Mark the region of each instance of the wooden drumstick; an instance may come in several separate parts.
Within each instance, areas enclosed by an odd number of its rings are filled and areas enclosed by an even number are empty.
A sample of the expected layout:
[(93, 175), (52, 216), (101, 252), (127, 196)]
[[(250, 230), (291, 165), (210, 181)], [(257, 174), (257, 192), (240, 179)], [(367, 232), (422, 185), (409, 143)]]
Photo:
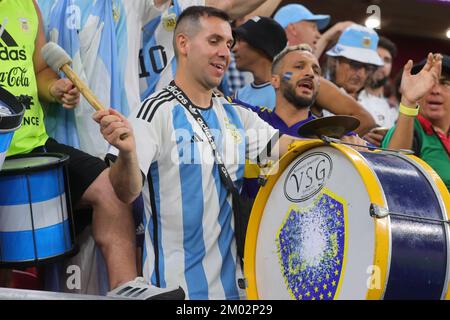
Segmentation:
[[(107, 109), (103, 105), (87, 85), (79, 77), (73, 70), (70, 66), (72, 60), (65, 50), (58, 45), (54, 42), (49, 42), (41, 48), (41, 53), (44, 59), (50, 68), (51, 67), (58, 74), (60, 70), (67, 76), (78, 89), (91, 106), (97, 111), (103, 110)], [(123, 141), (127, 136), (127, 134), (122, 134), (119, 138)]]

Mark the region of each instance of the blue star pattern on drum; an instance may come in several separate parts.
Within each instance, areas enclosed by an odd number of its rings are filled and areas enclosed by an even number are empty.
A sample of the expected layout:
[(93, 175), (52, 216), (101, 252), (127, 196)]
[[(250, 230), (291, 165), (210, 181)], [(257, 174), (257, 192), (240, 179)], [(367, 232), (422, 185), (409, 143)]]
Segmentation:
[(346, 205), (345, 200), (339, 198), (328, 190), (324, 189), (316, 198), (313, 204), (307, 207), (300, 208), (296, 205), (291, 206), (281, 227), (278, 232), (276, 241), (280, 266), (288, 291), (295, 300), (329, 300), (334, 299), (338, 290), (344, 263), (345, 239), (345, 227)]

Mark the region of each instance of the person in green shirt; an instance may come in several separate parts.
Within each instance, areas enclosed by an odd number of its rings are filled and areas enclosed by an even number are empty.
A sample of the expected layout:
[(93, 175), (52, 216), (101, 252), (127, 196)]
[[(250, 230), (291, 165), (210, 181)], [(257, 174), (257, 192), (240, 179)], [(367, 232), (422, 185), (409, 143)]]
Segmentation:
[[(407, 63), (403, 72), (400, 90), (402, 94), (399, 118), (396, 126), (389, 131), (382, 142), (382, 146), (394, 149), (412, 149), (416, 155), (429, 164), (443, 180), (448, 190), (450, 190), (450, 55), (434, 55), (430, 53), (427, 58), (413, 67), (412, 60)], [(422, 77), (423, 81), (415, 81), (420, 75), (427, 75)]]

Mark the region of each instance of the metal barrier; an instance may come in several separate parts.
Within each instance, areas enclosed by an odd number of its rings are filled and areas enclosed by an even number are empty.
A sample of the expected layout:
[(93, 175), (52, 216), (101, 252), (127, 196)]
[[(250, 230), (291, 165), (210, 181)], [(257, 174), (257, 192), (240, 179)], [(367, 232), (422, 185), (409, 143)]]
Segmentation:
[(65, 293), (61, 293), (45, 291), (29, 290), (18, 289), (0, 288), (0, 300), (119, 300), (121, 299), (111, 297), (91, 295), (75, 294)]

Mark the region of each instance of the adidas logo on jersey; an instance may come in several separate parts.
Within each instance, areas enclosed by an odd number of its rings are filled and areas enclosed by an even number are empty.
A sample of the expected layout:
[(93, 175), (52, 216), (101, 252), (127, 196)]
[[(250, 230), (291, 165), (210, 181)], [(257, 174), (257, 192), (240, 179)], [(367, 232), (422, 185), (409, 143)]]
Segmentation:
[(23, 49), (19, 50), (15, 49), (10, 49), (7, 47), (1, 47), (0, 50), (0, 60), (5, 61), (22, 61), (26, 60), (26, 51)]
[(137, 226), (135, 233), (136, 231), (136, 235), (143, 235), (145, 233), (145, 229), (143, 223), (140, 223), (138, 227)]
[(23, 61), (27, 59), (26, 55), (26, 51), (23, 49), (19, 49), (17, 43), (14, 39), (8, 32), (3, 25), (0, 24), (0, 33), (1, 37), (0, 48), (0, 60), (5, 61)]

